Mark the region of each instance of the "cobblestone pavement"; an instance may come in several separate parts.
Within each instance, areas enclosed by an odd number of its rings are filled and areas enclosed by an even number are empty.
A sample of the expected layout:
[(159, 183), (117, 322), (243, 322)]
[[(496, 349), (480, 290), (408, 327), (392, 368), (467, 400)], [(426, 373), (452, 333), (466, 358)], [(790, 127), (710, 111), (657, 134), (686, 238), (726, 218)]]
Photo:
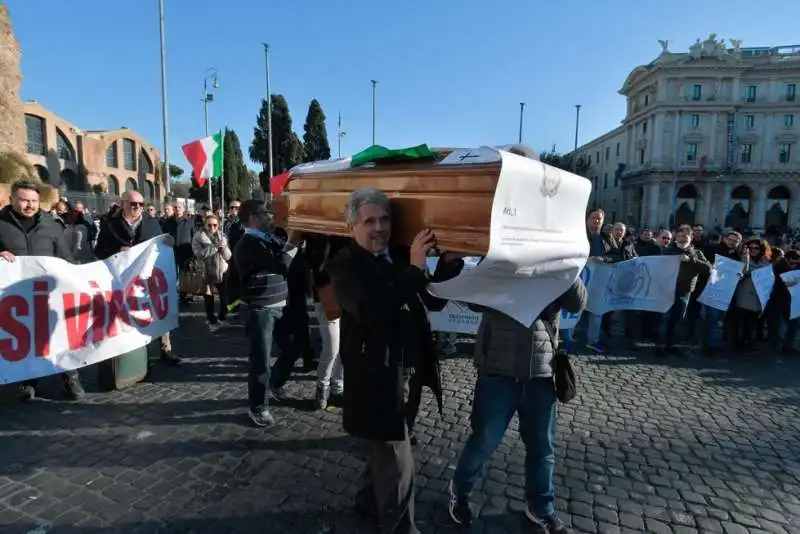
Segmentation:
[[(58, 395), (23, 406), (10, 401), (0, 405), (0, 533), (192, 532), (339, 533), (371, 532), (349, 510), (363, 462), (359, 444), (342, 434), (338, 412), (313, 413), (305, 400), (275, 410), (280, 426), (266, 431), (249, 427), (245, 416), (244, 345), (241, 328), (208, 333), (195, 313), (174, 337), (175, 350), (187, 360), (180, 369), (157, 367), (152, 381), (115, 393), (91, 393), (84, 402), (59, 401)], [(645, 352), (580, 358), (577, 367), (581, 382), (581, 397), (559, 411), (557, 472), (558, 507), (577, 532), (721, 533), (800, 533), (800, 360), (729, 361), (696, 358), (660, 360)], [(466, 435), (474, 372), (466, 357), (445, 360), (446, 405), (443, 416), (436, 415), (431, 396), (425, 398), (418, 428), (419, 445), (416, 450), (418, 522), (423, 533), (457, 532), (448, 522), (444, 492)], [(514, 425), (495, 454), (475, 501), (481, 516), (471, 532), (501, 533), (525, 531), (522, 508), (524, 452)], [(289, 389), (300, 399), (312, 397), (313, 376), (300, 374)]]

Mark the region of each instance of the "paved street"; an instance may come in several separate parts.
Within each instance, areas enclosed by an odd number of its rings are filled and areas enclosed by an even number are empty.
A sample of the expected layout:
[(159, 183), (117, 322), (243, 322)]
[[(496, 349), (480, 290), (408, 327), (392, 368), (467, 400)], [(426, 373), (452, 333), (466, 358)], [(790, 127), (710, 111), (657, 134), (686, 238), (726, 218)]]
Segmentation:
[[(0, 532), (73, 533), (125, 532), (212, 533), (241, 532), (350, 534), (370, 531), (349, 512), (362, 464), (359, 445), (342, 433), (339, 413), (313, 413), (307, 400), (274, 410), (280, 427), (266, 431), (249, 427), (245, 416), (244, 341), (240, 328), (208, 334), (196, 312), (173, 338), (177, 354), (187, 359), (180, 369), (157, 368), (152, 382), (111, 394), (91, 392), (85, 402), (71, 403), (60, 400), (54, 386), (51, 398), (24, 405), (6, 401), (0, 406)], [(659, 361), (645, 353), (582, 358), (576, 367), (581, 380), (581, 397), (559, 412), (558, 505), (576, 532), (723, 533), (800, 533), (800, 361), (710, 361), (699, 358)], [(445, 489), (465, 437), (474, 372), (467, 357), (445, 360), (446, 405), (443, 417), (436, 415), (431, 397), (426, 397), (419, 423), (417, 514), (422, 533), (456, 532), (447, 519)], [(476, 500), (481, 517), (471, 532), (503, 533), (525, 532), (521, 509), (524, 453), (515, 427), (494, 457)], [(301, 398), (311, 399), (314, 384), (311, 375), (299, 375), (289, 390)]]

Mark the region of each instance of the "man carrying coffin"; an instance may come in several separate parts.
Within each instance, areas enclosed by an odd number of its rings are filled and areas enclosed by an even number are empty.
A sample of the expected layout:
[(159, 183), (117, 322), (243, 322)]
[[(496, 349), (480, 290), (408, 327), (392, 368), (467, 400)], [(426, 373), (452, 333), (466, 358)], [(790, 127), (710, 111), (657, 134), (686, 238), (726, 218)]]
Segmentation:
[[(405, 385), (432, 387), (441, 407), (441, 387), (438, 367), (426, 309), (442, 309), (447, 302), (429, 296), (425, 289), (431, 279), (426, 272), (426, 256), (437, 245), (433, 231), (425, 230), (417, 235), (410, 248), (388, 248), (391, 231), (389, 198), (377, 189), (362, 189), (351, 193), (346, 212), (347, 221), (353, 240), (326, 264), (341, 311), (340, 355), (344, 371), (343, 425), (346, 432), (367, 442), (368, 456), (363, 486), (356, 499), (359, 511), (372, 517), (384, 533), (415, 534), (419, 532), (414, 523), (414, 464), (408, 429), (409, 412), (406, 406)], [(443, 270), (450, 266), (454, 276), (461, 262), (443, 258), (434, 279), (444, 279)]]
[[(145, 242), (164, 233), (159, 220), (144, 212), (144, 199), (138, 191), (127, 191), (121, 196), (122, 204), (121, 209), (107, 219), (107, 224), (101, 227), (94, 253), (98, 259), (103, 260), (117, 253), (128, 250), (135, 245)], [(180, 364), (180, 359), (172, 354), (168, 335), (162, 338), (161, 360), (170, 365), (176, 365)]]
[[(39, 187), (36, 183), (25, 180), (19, 180), (12, 185), (10, 204), (0, 210), (0, 260), (14, 263), (17, 256), (42, 256), (59, 258), (72, 262), (72, 257), (63, 226), (47, 213), (40, 210), (40, 196)], [(85, 392), (80, 383), (78, 371), (69, 371), (61, 374), (65, 390), (74, 401), (85, 396)], [(37, 379), (23, 382), (20, 398), (23, 402), (33, 399), (36, 394)]]

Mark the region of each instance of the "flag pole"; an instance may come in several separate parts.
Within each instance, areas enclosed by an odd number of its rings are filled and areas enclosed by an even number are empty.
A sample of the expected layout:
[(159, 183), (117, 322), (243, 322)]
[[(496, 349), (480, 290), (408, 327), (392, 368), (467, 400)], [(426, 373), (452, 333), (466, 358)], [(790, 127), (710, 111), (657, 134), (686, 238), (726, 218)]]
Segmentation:
[(271, 104), (270, 75), (270, 69), (269, 44), (263, 43), (265, 55), (266, 81), (267, 102), (268, 112), (268, 165), (269, 179), (271, 179), (274, 173), (273, 165), (272, 126), (271, 115), (272, 111)]
[(171, 180), (168, 145), (168, 123), (167, 100), (166, 59), (165, 61), (165, 34), (164, 11), (164, 0), (159, 0), (160, 47), (161, 78), (162, 116), (163, 146), (163, 175), (162, 179), (164, 183), (166, 196), (170, 195), (171, 185)]

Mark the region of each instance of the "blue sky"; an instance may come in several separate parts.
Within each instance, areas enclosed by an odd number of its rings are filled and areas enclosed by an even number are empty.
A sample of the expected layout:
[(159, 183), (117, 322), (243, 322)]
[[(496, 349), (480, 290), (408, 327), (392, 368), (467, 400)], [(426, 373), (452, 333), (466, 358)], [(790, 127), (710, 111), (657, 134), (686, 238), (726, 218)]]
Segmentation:
[[(668, 39), (672, 50), (686, 50), (695, 39), (716, 31), (718, 37), (743, 39), (743, 46), (789, 45), (799, 41), (800, 2), (788, 2), (762, 10), (750, 0), (582, 0), (546, 1), (407, 0), (401, 4), (371, 0), (294, 0), (286, 2), (247, 0), (165, 0), (171, 161), (187, 168), (179, 145), (203, 136), (202, 82), (205, 69), (218, 68), (221, 86), (210, 109), (211, 130), (227, 126), (236, 130), (246, 151), (265, 88), (263, 42), (271, 43), (271, 91), (286, 96), (300, 136), (309, 101), (317, 97), (326, 113), (332, 150), (336, 156), (336, 116), (341, 110), (345, 132), (343, 155), (361, 150), (371, 143), (371, 79), (378, 79), (377, 143), (396, 148), (421, 143), (439, 146), (473, 146), (517, 142), (519, 102), (526, 102), (523, 142), (540, 149), (570, 150), (574, 141), (574, 104), (581, 103), (580, 143), (615, 127), (623, 117), (624, 99), (616, 93), (632, 68), (655, 58), (660, 50), (657, 39)], [(23, 98), (36, 100), (83, 129), (131, 128), (162, 148), (157, 0), (118, 2), (106, 0), (7, 0), (23, 51)]]

